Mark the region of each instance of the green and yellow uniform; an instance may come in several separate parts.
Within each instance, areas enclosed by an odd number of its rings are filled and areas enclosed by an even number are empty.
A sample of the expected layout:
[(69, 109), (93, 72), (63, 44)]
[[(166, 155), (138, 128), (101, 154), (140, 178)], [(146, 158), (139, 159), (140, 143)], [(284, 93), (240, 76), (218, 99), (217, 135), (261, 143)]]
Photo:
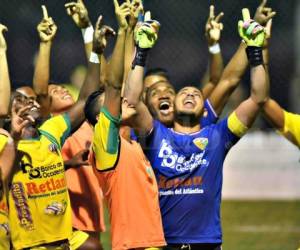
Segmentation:
[(13, 245), (15, 249), (29, 248), (67, 239), (72, 235), (71, 208), (66, 183), (64, 165), (63, 159), (61, 155), (61, 147), (66, 139), (69, 135), (71, 130), (69, 116), (64, 114), (52, 118), (43, 123), (39, 130), (39, 138), (27, 140), (21, 140), (18, 145), (18, 150), (22, 155), (19, 165), (18, 171), (14, 174), (9, 192), (9, 221), (11, 229), (11, 236)]

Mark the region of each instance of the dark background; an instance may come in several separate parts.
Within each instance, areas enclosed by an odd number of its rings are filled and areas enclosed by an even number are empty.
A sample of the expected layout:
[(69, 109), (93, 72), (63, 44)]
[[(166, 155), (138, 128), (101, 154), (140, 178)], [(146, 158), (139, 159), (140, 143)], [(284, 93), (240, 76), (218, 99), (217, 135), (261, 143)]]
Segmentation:
[[(257, 4), (261, 1), (249, 0), (232, 0), (214, 1), (192, 0), (144, 0), (145, 10), (151, 10), (153, 18), (160, 21), (161, 27), (159, 40), (149, 59), (148, 67), (165, 67), (171, 75), (171, 80), (177, 89), (187, 84), (199, 85), (206, 68), (208, 55), (206, 41), (204, 35), (204, 27), (210, 4), (215, 4), (217, 12), (223, 11), (225, 15), (223, 19), (224, 29), (222, 35), (221, 46), (225, 64), (230, 59), (240, 42), (237, 32), (237, 23), (241, 16), (242, 7), (249, 7), (253, 16)], [(66, 1), (60, 0), (0, 0), (0, 22), (6, 25), (10, 31), (6, 34), (8, 45), (8, 57), (11, 79), (15, 87), (22, 85), (30, 85), (32, 81), (34, 56), (38, 49), (39, 41), (36, 28), (42, 17), (41, 5), (45, 4), (48, 9), (49, 16), (52, 16), (58, 27), (58, 31), (53, 45), (51, 61), (51, 81), (58, 83), (68, 83), (70, 73), (77, 65), (86, 63), (81, 33), (72, 20), (66, 13), (64, 7)], [(272, 40), (270, 48), (271, 58), (270, 70), (272, 81), (271, 95), (286, 109), (289, 105), (288, 95), (291, 78), (293, 77), (295, 61), (294, 50), (295, 45), (294, 38), (295, 23), (294, 19), (296, 6), (296, 0), (280, 1), (269, 1), (269, 5), (278, 12), (273, 24)], [(85, 0), (92, 22), (96, 21), (98, 15), (103, 14), (105, 23), (116, 29), (117, 24), (115, 19), (112, 0)], [(247, 88), (249, 75), (247, 74), (242, 84)], [(113, 41), (107, 50), (107, 56), (112, 51)]]

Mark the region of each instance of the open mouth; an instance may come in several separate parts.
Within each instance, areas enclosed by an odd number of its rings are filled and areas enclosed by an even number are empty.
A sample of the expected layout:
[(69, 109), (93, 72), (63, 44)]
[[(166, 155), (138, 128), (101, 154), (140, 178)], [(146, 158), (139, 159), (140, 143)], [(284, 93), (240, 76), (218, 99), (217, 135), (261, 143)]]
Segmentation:
[(62, 97), (63, 100), (67, 100), (72, 99), (72, 96), (69, 94), (66, 95)]
[(38, 111), (38, 108), (34, 106), (29, 110), (33, 112)]
[(169, 102), (167, 101), (162, 101), (159, 105), (159, 109), (161, 114), (165, 115), (169, 115), (171, 112), (171, 106)]
[(190, 99), (188, 99), (184, 100), (184, 104), (183, 102), (184, 107), (189, 108), (194, 108), (195, 104), (195, 102), (194, 101)]

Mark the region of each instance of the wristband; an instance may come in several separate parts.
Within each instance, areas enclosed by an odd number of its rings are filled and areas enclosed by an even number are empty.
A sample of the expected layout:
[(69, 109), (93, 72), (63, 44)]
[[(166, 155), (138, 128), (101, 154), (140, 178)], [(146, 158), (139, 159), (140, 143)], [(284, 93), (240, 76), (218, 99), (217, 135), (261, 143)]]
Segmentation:
[(212, 54), (217, 54), (221, 52), (220, 46), (219, 43), (217, 43), (211, 46), (209, 46), (209, 52)]
[(84, 41), (85, 44), (90, 43), (94, 40), (93, 39), (94, 30), (93, 26), (90, 26), (84, 29), (81, 29), (82, 34)]
[(253, 46), (249, 46), (246, 48), (246, 52), (247, 54), (248, 60), (251, 66), (255, 66), (262, 65), (263, 63), (263, 59), (262, 48), (260, 47)]
[(96, 53), (92, 51), (90, 55), (89, 61), (92, 63), (99, 64), (100, 63), (99, 60), (98, 54), (96, 54)]
[(144, 67), (146, 63), (147, 56), (149, 49), (147, 48), (141, 48), (137, 46), (136, 48), (136, 52), (135, 57), (132, 64), (132, 69), (134, 69), (136, 65)]

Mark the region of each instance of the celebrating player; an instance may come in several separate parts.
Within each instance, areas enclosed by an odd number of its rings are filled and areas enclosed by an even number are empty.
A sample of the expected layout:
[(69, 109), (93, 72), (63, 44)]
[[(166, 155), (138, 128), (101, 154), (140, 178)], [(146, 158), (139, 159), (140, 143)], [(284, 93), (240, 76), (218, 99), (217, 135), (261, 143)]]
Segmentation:
[[(146, 144), (144, 150), (153, 167), (158, 183), (160, 194), (160, 205), (163, 221), (165, 237), (168, 244), (167, 249), (210, 249), (214, 250), (221, 249), (222, 239), (220, 216), (220, 209), (222, 182), (222, 168), (225, 157), (230, 148), (243, 136), (254, 121), (263, 103), (267, 100), (269, 87), (265, 79), (265, 71), (263, 67), (262, 48), (265, 34), (262, 27), (252, 20), (238, 22), (240, 34), (247, 46), (246, 50), (251, 67), (251, 95), (247, 100), (241, 103), (235, 111), (219, 123), (202, 129), (199, 121), (203, 113), (204, 100), (201, 91), (194, 87), (186, 87), (180, 90), (174, 100), (174, 126), (170, 129), (157, 120), (153, 120), (147, 108), (140, 98), (143, 91), (142, 80), (144, 67), (142, 63), (136, 65), (129, 78), (126, 89), (125, 96), (130, 104), (136, 109), (137, 113), (134, 122), (134, 126), (140, 137), (145, 137)], [(228, 72), (228, 67), (232, 67), (232, 60), (237, 60), (234, 56), (224, 72)]]
[[(95, 165), (98, 177), (109, 206), (112, 241), (112, 249), (156, 249), (166, 244), (165, 243), (163, 232), (158, 200), (158, 189), (154, 174), (138, 143), (127, 138), (124, 134), (123, 125), (127, 125), (134, 111), (124, 99), (122, 103), (122, 124), (120, 119), (121, 111), (121, 91), (123, 79), (123, 72), (118, 72), (112, 80), (108, 78), (106, 84), (105, 93), (101, 95), (101, 92), (95, 93), (88, 99), (86, 106), (86, 116), (95, 127), (95, 133), (93, 143), (93, 149), (94, 155), (92, 159)], [(158, 27), (152, 28), (155, 24), (149, 21), (145, 23), (140, 24), (136, 31), (139, 34), (137, 39), (143, 44), (137, 51), (136, 61), (143, 60), (138, 63), (145, 63), (143, 54), (147, 52), (154, 44), (157, 38)], [(121, 43), (117, 54), (115, 53), (111, 60), (111, 67), (123, 68), (124, 48)], [(114, 5), (118, 5), (117, 0)]]
[(99, 83), (99, 62), (98, 55), (102, 54), (107, 42), (106, 39), (107, 35), (113, 33), (109, 27), (101, 26), (102, 16), (97, 21), (93, 47), (94, 56), (90, 60), (88, 67), (88, 72), (84, 84), (77, 101), (68, 112), (49, 119), (40, 125), (40, 106), (32, 99), (24, 95), (13, 98), (12, 109), (17, 112), (26, 107), (26, 116), (30, 121), (26, 128), (21, 130), (12, 130), (11, 134), (22, 139), (18, 145), (18, 150), (22, 155), (19, 162), (19, 167), (14, 174), (9, 192), (9, 220), (11, 228), (11, 235), (13, 244), (15, 249), (42, 247), (46, 248), (51, 247), (58, 247), (55, 249), (65, 249), (69, 244), (69, 239), (72, 233), (71, 214), (71, 208), (65, 178), (65, 174), (63, 160), (61, 154), (61, 148), (65, 140), (69, 135), (71, 131), (75, 131), (81, 125), (85, 118), (83, 109), (87, 97), (94, 91), (98, 89)]

